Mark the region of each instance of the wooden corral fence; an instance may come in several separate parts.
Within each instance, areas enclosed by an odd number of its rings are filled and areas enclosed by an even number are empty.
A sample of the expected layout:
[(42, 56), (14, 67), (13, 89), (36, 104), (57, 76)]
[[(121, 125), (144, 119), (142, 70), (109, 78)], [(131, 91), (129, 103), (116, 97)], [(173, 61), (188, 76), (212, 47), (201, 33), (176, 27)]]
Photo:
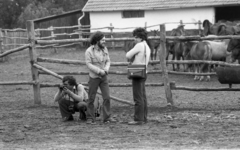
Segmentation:
[[(18, 29), (0, 29), (0, 54), (4, 53), (5, 51), (17, 48), (25, 45), (28, 44), (27, 31), (26, 29), (16, 28)], [(1, 62), (5, 61), (9, 58), (5, 57), (0, 59)]]
[[(88, 25), (79, 25), (69, 26), (55, 27), (51, 26), (47, 28), (39, 28), (35, 29), (35, 36), (36, 40), (48, 40), (71, 39), (75, 39), (79, 38), (80, 39), (84, 38), (85, 39), (89, 38), (90, 34), (92, 34), (91, 32), (98, 30), (106, 29), (110, 31), (111, 32), (103, 32), (106, 36), (106, 38), (112, 38), (131, 37), (133, 33), (129, 32), (119, 32), (116, 30), (122, 30), (133, 29), (137, 27), (118, 28), (113, 26), (111, 23), (109, 26), (98, 28), (89, 28), (92, 26)], [(28, 44), (27, 30), (25, 29), (18, 28), (16, 29), (1, 29), (0, 36), (0, 54), (5, 52), (7, 50), (14, 49), (21, 46)], [(37, 45), (36, 48), (40, 49), (49, 48), (53, 48), (55, 53), (56, 51), (57, 53), (57, 48), (66, 47), (70, 47), (75, 45), (79, 45), (82, 47), (89, 46), (89, 41), (84, 41), (86, 42), (76, 42), (64, 43), (45, 44)], [(117, 42), (112, 41), (112, 42), (107, 43), (108, 48), (115, 50), (115, 48), (120, 48), (124, 47), (125, 42), (123, 41), (115, 41)], [(201, 20), (193, 24), (198, 24), (198, 29), (189, 30), (185, 30), (186, 34), (189, 35), (196, 35), (201, 33), (201, 24), (202, 26)], [(148, 31), (149, 29), (149, 35), (152, 36), (157, 36), (154, 34), (156, 34), (155, 30), (151, 30), (151, 28), (156, 27), (157, 27), (161, 24), (152, 25), (147, 27), (147, 21), (144, 26)], [(180, 22), (171, 22), (165, 24), (183, 24), (182, 20), (178, 21)], [(171, 31), (167, 31), (165, 35), (170, 35)], [(40, 27), (37, 23), (36, 26)], [(185, 24), (191, 24), (189, 23), (183, 23)], [(73, 32), (69, 32), (67, 31), (75, 31)], [(40, 20), (35, 20), (38, 21)], [(62, 31), (64, 32), (59, 32)]]
[[(56, 87), (60, 84), (44, 84), (39, 81), (39, 74), (48, 74), (53, 76), (59, 79), (63, 79), (62, 78), (61, 74), (63, 74), (87, 75), (88, 72), (55, 72), (43, 67), (38, 63), (42, 62), (55, 63), (66, 64), (85, 65), (85, 61), (71, 60), (56, 59), (37, 57), (36, 52), (37, 44), (43, 44), (47, 45), (52, 44), (63, 44), (81, 42), (88, 42), (88, 39), (84, 38), (73, 39), (49, 40), (40, 39), (35, 36), (34, 21), (27, 21), (27, 27), (28, 39), (29, 43), (28, 44), (5, 52), (0, 54), (0, 58), (16, 52), (21, 51), (25, 49), (29, 49), (29, 54), (31, 66), (32, 77), (32, 81), (22, 81), (4, 82), (0, 82), (0, 85), (33, 85), (34, 99), (34, 104), (41, 104), (40, 88), (47, 87)], [(192, 73), (169, 71), (167, 69), (166, 64), (178, 63), (179, 64), (205, 63), (210, 64), (219, 64), (223, 66), (238, 66), (240, 65), (213, 61), (199, 61), (195, 60), (187, 61), (165, 61), (166, 45), (166, 40), (185, 40), (183, 41), (191, 40), (204, 40), (223, 39), (240, 38), (240, 36), (224, 36), (212, 37), (190, 36), (186, 36), (176, 37), (166, 36), (165, 24), (160, 24), (160, 36), (150, 36), (149, 39), (160, 40), (161, 46), (159, 49), (159, 61), (151, 61), (150, 64), (160, 64), (162, 69), (160, 70), (150, 71), (149, 74), (162, 74), (164, 81), (163, 83), (146, 83), (146, 86), (164, 86), (166, 97), (168, 103), (173, 105), (174, 103), (172, 98), (172, 94), (171, 90), (179, 90), (202, 91), (240, 91), (240, 88), (202, 88), (188, 87), (178, 86), (173, 82), (169, 81), (168, 74), (177, 74), (200, 75), (209, 75), (209, 73)], [(133, 40), (133, 38), (106, 38), (106, 41), (110, 42), (114, 42), (128, 40)], [(130, 87), (132, 84), (124, 83), (112, 83), (108, 85), (111, 87)], [(126, 104), (133, 105), (133, 103), (122, 99), (111, 96), (111, 99), (118, 101)], [(110, 66), (126, 66), (129, 64), (126, 62), (112, 62)], [(110, 71), (109, 74), (126, 75), (128, 72), (114, 71)], [(87, 82), (82, 84), (87, 85)]]
[(1, 29), (0, 32), (0, 36), (1, 42), (3, 49), (10, 50), (8, 49), (13, 49), (18, 47), (21, 46), (28, 44), (27, 32), (26, 31), (28, 30), (19, 28), (17, 29)]

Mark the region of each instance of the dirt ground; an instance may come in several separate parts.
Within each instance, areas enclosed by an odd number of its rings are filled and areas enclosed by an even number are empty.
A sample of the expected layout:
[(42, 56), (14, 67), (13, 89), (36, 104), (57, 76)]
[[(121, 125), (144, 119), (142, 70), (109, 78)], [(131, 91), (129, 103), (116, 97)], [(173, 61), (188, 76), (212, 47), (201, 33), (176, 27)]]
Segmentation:
[[(42, 105), (34, 105), (32, 86), (26, 85), (11, 85), (9, 86), (0, 86), (0, 149), (8, 150), (17, 149), (19, 150), (24, 149), (57, 149), (61, 150), (70, 149), (167, 149), (240, 149), (240, 99), (239, 92), (202, 92), (180, 91), (172, 91), (174, 103), (174, 107), (168, 107), (165, 97), (165, 92), (163, 87), (147, 87), (148, 109), (149, 107), (148, 123), (140, 126), (131, 126), (127, 125), (127, 121), (131, 120), (133, 116), (133, 106), (131, 106), (112, 101), (112, 115), (119, 121), (116, 123), (104, 124), (99, 121), (96, 125), (88, 125), (84, 122), (75, 120), (78, 118), (78, 113), (74, 114), (74, 122), (61, 122), (61, 118), (57, 103), (53, 103), (53, 97), (57, 90), (56, 88), (42, 88), (41, 93)], [(0, 63), (0, 82), (15, 81), (31, 81), (31, 76), (29, 60), (27, 50), (23, 53), (16, 54), (11, 55), (9, 61)], [(175, 81), (177, 85), (200, 87), (228, 87), (228, 85), (222, 85), (218, 82), (217, 77), (212, 77), (211, 82), (201, 82), (193, 81), (193, 76), (175, 75), (169, 75), (170, 81)], [(72, 49), (59, 49), (57, 53), (53, 53), (52, 49), (38, 51), (38, 56), (53, 58), (77, 59), (84, 60), (84, 51)], [(86, 66), (66, 65), (40, 63), (45, 67), (54, 71), (82, 71), (86, 70)], [(132, 101), (132, 95), (131, 88), (122, 88), (112, 87), (110, 90), (112, 96)], [(130, 82), (125, 75), (109, 75), (109, 83), (115, 83), (119, 82), (124, 83)], [(121, 51), (110, 51), (111, 61), (125, 61), (124, 53)], [(40, 81), (44, 83), (60, 83), (60, 80), (50, 76), (44, 75), (40, 75)], [(162, 76), (161, 75), (149, 75), (147, 82), (152, 83), (162, 82)], [(79, 82), (87, 82), (88, 77), (81, 75), (75, 75)], [(126, 70), (126, 67), (111, 67), (111, 70)], [(232, 87), (239, 87), (239, 85), (235, 85)], [(150, 66), (150, 69), (154, 68)]]

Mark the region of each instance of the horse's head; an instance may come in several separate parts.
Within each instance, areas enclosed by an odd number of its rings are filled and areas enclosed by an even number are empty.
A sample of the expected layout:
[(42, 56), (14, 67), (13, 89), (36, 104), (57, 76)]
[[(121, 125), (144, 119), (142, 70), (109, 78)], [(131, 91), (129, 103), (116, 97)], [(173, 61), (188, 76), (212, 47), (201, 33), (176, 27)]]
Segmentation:
[(217, 35), (231, 35), (235, 34), (235, 32), (233, 26), (225, 25), (227, 24), (224, 23), (220, 24), (217, 30)]
[(173, 29), (172, 30), (170, 36), (180, 36), (185, 35), (185, 33), (184, 26), (186, 25), (179, 25), (177, 28)]
[(227, 52), (231, 52), (231, 60), (229, 61), (234, 62), (236, 61), (236, 60), (240, 58), (240, 39), (231, 39), (229, 42), (227, 49)]
[[(124, 44), (125, 44), (124, 47), (125, 53), (126, 53), (132, 49), (135, 45), (136, 43), (133, 41), (125, 41)], [(134, 57), (130, 60), (126, 60), (129, 62), (133, 62), (134, 58)]]
[(203, 36), (207, 36), (207, 35), (211, 34), (210, 29), (210, 28), (212, 25), (212, 23), (208, 20), (204, 20), (202, 26), (203, 24)]
[(153, 36), (158, 36), (159, 34), (159, 30), (158, 29), (156, 30), (152, 30), (149, 32), (153, 34)]

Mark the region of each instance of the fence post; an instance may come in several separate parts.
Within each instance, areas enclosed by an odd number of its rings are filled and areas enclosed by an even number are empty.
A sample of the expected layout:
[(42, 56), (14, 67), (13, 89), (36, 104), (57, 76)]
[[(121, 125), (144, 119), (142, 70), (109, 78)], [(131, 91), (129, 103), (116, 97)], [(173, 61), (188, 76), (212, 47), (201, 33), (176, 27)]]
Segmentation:
[(29, 44), (30, 44), (29, 50), (30, 60), (31, 66), (32, 78), (35, 83), (34, 85), (33, 83), (34, 100), (34, 104), (41, 104), (41, 96), (40, 91), (39, 74), (38, 69), (33, 66), (33, 64), (37, 62), (37, 58), (35, 44), (35, 38), (34, 23), (31, 19), (30, 21), (27, 21), (27, 28)]
[(160, 48), (159, 53), (160, 63), (162, 70), (162, 74), (164, 82), (165, 93), (166, 95), (168, 105), (169, 104), (174, 105), (172, 97), (172, 94), (169, 81), (168, 76), (168, 74), (166, 64), (166, 35), (165, 25), (163, 24), (161, 24), (160, 27)]
[(198, 22), (199, 31), (199, 35), (201, 35), (201, 24), (202, 24), (200, 20)]
[[(80, 29), (82, 29), (82, 25), (81, 25), (79, 26), (78, 27), (79, 39), (83, 39), (83, 33), (81, 32), (85, 32)], [(79, 48), (84, 46), (84, 43), (83, 42), (79, 42), (79, 46), (80, 47), (76, 46), (76, 50), (81, 49)]]
[(10, 50), (12, 48), (8, 48), (11, 46), (7, 44), (11, 43), (9, 41), (9, 40), (8, 36), (9, 38), (7, 30), (4, 30), (5, 37), (5, 41), (6, 47), (5, 45), (5, 50)]
[[(3, 37), (2, 33), (2, 29), (0, 27), (0, 54), (4, 53), (4, 50), (2, 46), (3, 46), (3, 40), (2, 35)], [(4, 58), (3, 56), (0, 60), (0, 62), (4, 62)]]
[[(50, 26), (51, 34), (52, 40), (55, 40), (55, 38), (53, 26)], [(55, 53), (57, 53), (56, 47), (53, 46), (54, 52)]]
[[(111, 38), (115, 38), (113, 36), (113, 30), (114, 26), (113, 28), (112, 23), (110, 23), (110, 29), (109, 27), (111, 34)], [(115, 42), (113, 40), (112, 45), (113, 50), (115, 50)]]
[(180, 25), (183, 25), (183, 21), (181, 19), (180, 21)]

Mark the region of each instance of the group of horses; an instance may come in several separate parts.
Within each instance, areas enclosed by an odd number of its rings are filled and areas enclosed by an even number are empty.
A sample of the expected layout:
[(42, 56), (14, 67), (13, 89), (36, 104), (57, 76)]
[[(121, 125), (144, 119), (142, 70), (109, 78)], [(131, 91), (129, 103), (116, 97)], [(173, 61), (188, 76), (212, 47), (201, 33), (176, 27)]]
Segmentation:
[[(172, 54), (172, 60), (197, 60), (220, 61), (226, 61), (226, 57), (230, 57), (230, 62), (235, 62), (237, 59), (240, 65), (240, 39), (224, 39), (222, 40), (214, 40), (192, 41), (178, 41), (180, 40), (168, 41), (167, 39), (166, 47), (167, 51), (166, 55), (166, 59), (168, 59), (169, 54)], [(235, 35), (240, 35), (240, 25), (235, 22), (224, 21), (220, 21), (215, 24), (210, 23), (207, 19), (203, 23), (203, 28), (201, 36), (212, 36)], [(184, 64), (183, 67), (183, 71), (193, 71), (197, 73), (203, 73), (210, 72), (214, 66), (206, 64), (194, 64), (188, 65)], [(151, 50), (151, 60), (156, 60), (157, 56), (157, 53), (160, 48), (160, 40), (149, 40), (148, 44)], [(186, 36), (186, 33), (184, 29), (184, 25), (180, 25), (171, 31), (170, 36)], [(132, 42), (128, 42), (125, 48), (126, 51), (130, 50), (135, 44)], [(204, 76), (195, 76), (193, 80), (200, 80), (200, 81), (204, 80)], [(173, 70), (178, 71), (181, 69), (179, 64), (177, 64), (177, 68), (173, 63)], [(210, 81), (210, 76), (207, 76), (207, 80)]]
[[(222, 40), (210, 40), (196, 41), (192, 41), (188, 42), (188, 43), (192, 42), (191, 47), (186, 50), (185, 55), (185, 59), (195, 60), (199, 60), (220, 61), (226, 61), (227, 57), (230, 57), (229, 62), (233, 63), (236, 59), (233, 58), (239, 58), (239, 53), (240, 49), (235, 47), (239, 44), (239, 40), (231, 39), (224, 39)], [(202, 36), (217, 36), (232, 35), (236, 35), (240, 34), (240, 27), (237, 23), (233, 22), (225, 21), (220, 21), (216, 24), (212, 24), (207, 20), (206, 19), (203, 23), (203, 31)], [(206, 72), (210, 72), (212, 67), (214, 67), (213, 65), (203, 64), (198, 64), (199, 67), (196, 67), (196, 63), (193, 67), (195, 72), (203, 73)], [(198, 80), (202, 81), (204, 78), (204, 76), (195, 76), (194, 80)], [(207, 76), (207, 80), (209, 81), (211, 76)]]

